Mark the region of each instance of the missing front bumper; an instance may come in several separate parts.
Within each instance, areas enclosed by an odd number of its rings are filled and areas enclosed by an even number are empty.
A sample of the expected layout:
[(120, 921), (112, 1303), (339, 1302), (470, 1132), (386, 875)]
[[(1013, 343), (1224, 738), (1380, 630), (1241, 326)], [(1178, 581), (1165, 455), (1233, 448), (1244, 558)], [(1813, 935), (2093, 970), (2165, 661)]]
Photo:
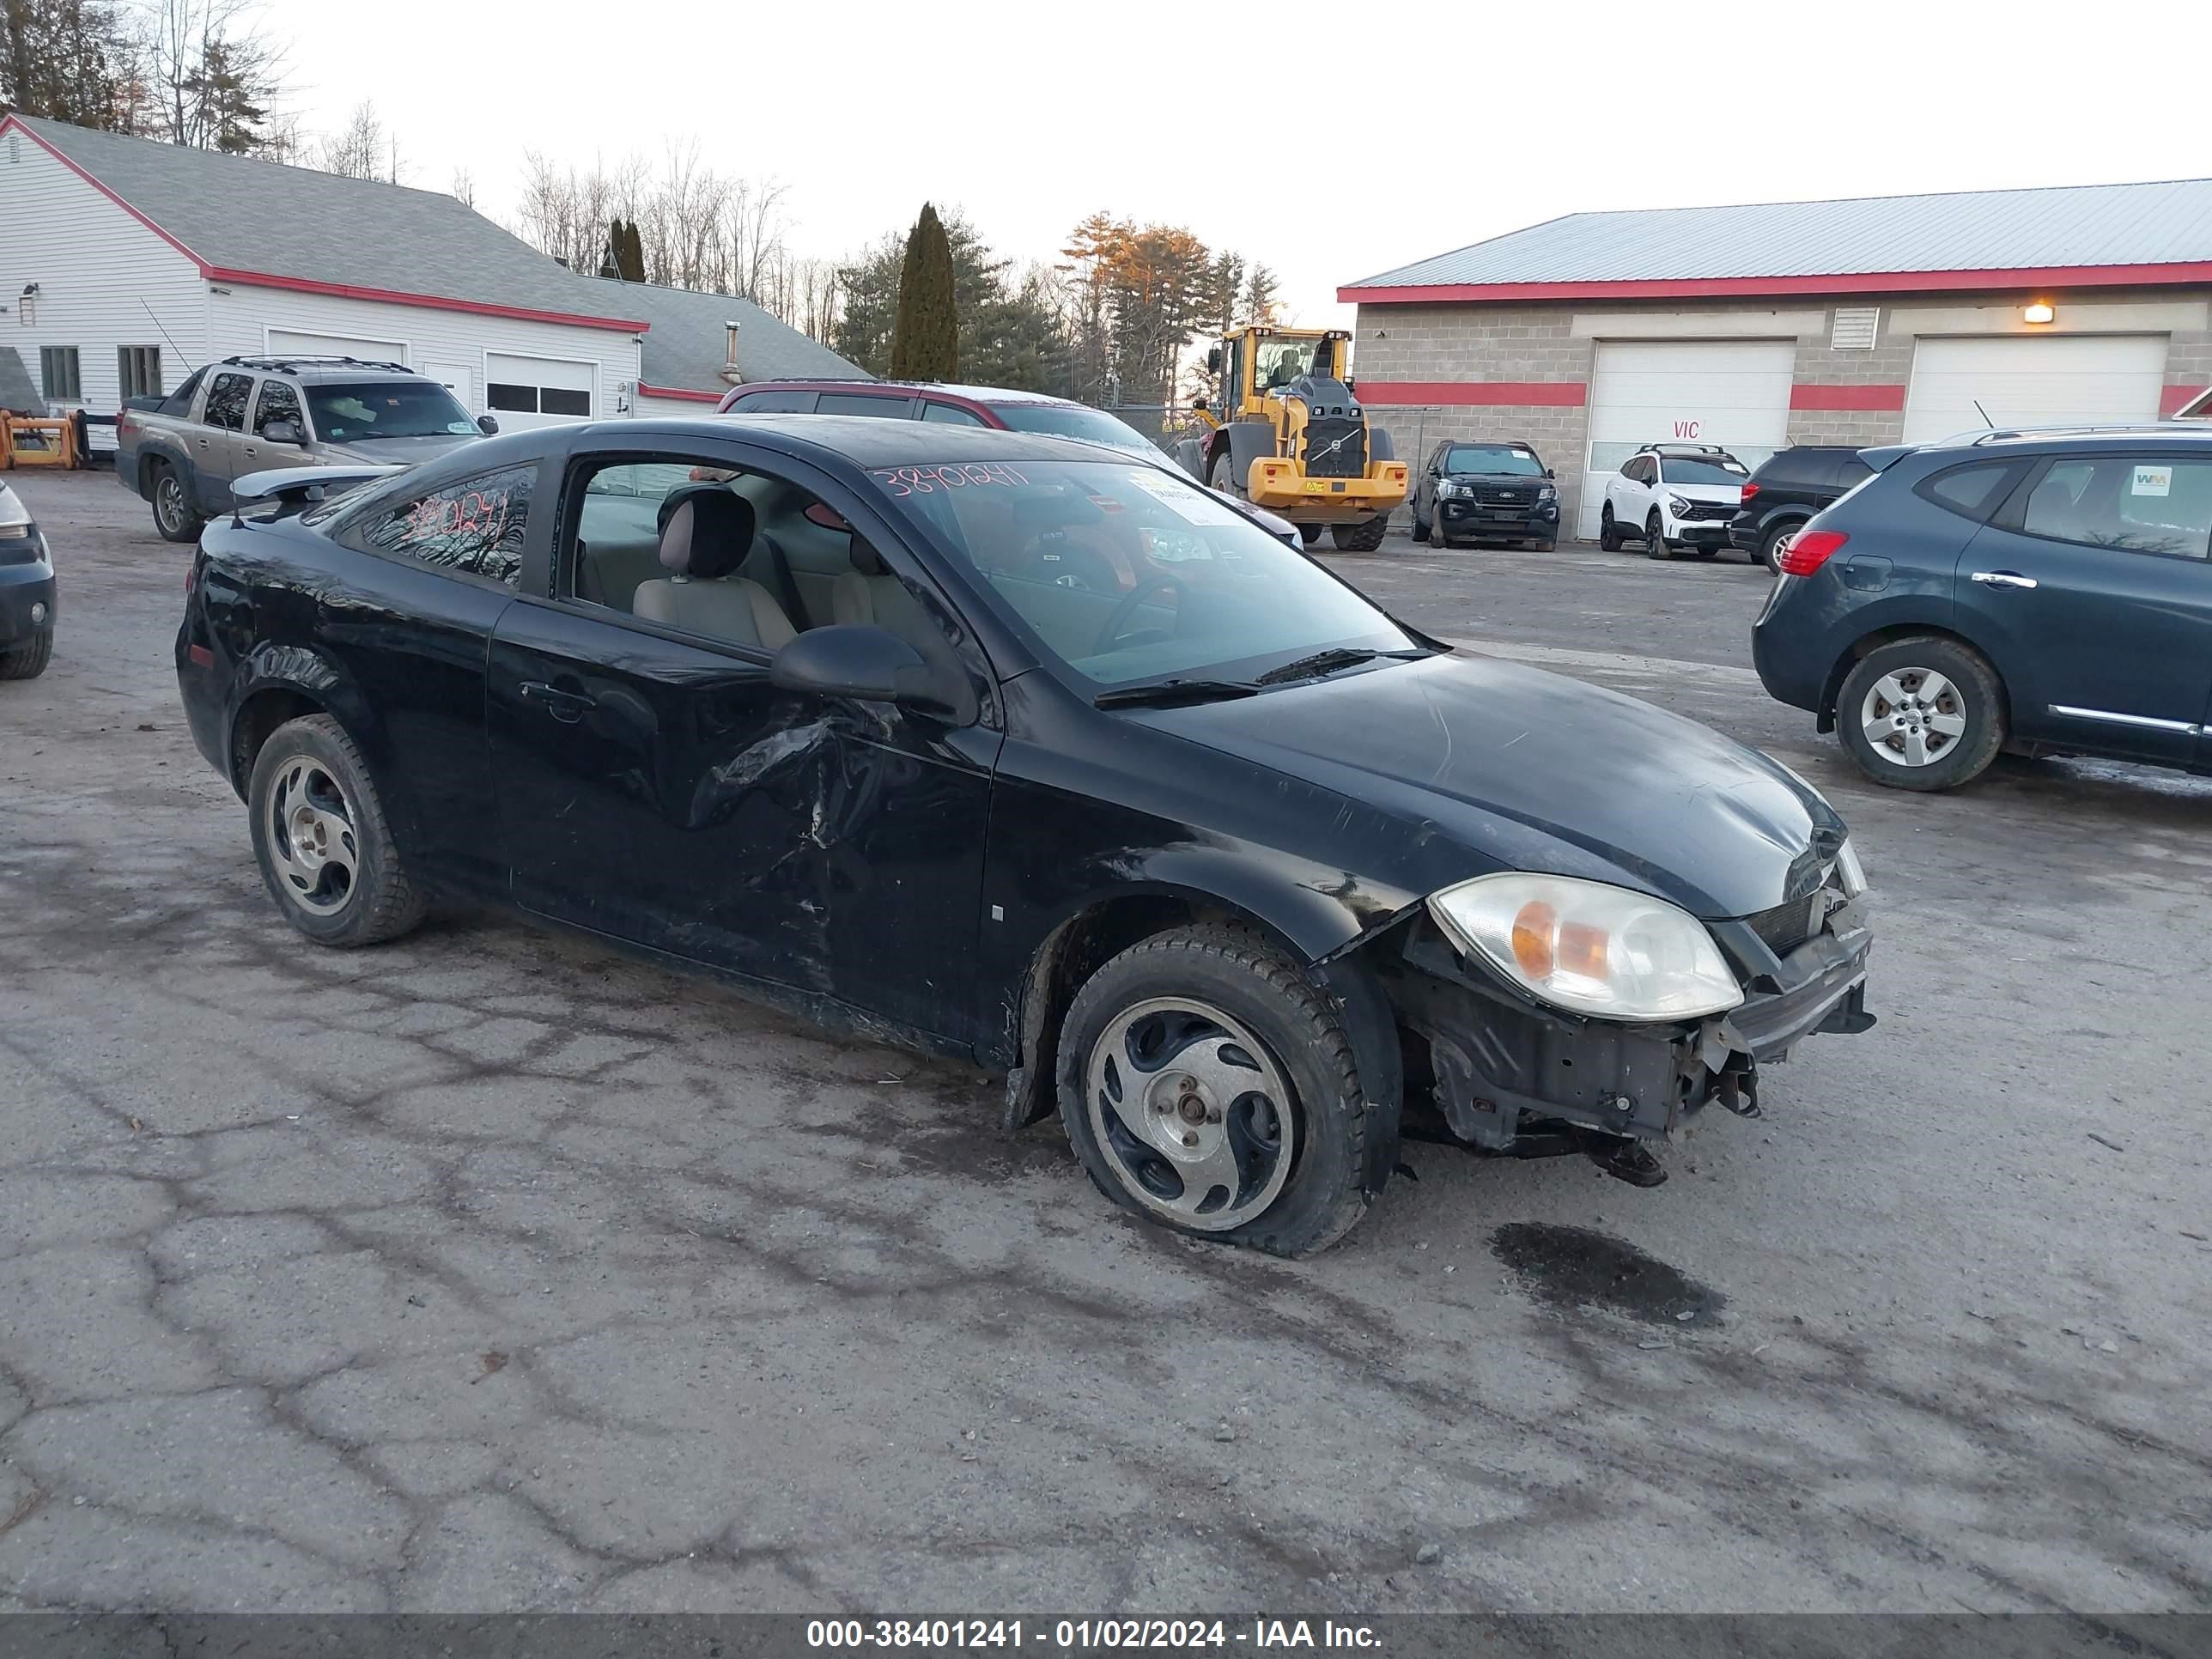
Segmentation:
[(1385, 986), (1409, 1040), (1408, 1099), (1423, 1083), (1454, 1139), (1486, 1152), (1522, 1155), (1601, 1149), (1600, 1145), (1662, 1140), (1711, 1101), (1740, 1115), (1759, 1116), (1759, 1063), (1784, 1059), (1797, 1042), (1815, 1032), (1857, 1032), (1875, 1023), (1863, 1003), (1871, 935), (1846, 906), (1832, 913), (1821, 932), (1790, 952), (1753, 965), (1750, 995), (1729, 1015), (1686, 1024), (1638, 1026), (1584, 1019), (1533, 1005), (1465, 959), (1425, 920), (1413, 933)]

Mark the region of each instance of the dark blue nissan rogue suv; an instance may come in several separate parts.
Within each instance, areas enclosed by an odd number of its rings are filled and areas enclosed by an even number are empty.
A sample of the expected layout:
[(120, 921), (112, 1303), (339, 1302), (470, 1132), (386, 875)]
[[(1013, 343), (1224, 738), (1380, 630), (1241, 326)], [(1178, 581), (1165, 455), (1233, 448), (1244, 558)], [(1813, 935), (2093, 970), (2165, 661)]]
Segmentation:
[(1898, 446), (1861, 452), (1874, 474), (1811, 520), (1780, 551), (1777, 584), (1753, 630), (1754, 664), (1771, 696), (1814, 713), (1877, 783), (1931, 791), (1972, 780), (2001, 751), (2098, 755), (2204, 772), (2212, 763), (2212, 429), (2179, 423), (2126, 428), (1984, 432), (1926, 447)]

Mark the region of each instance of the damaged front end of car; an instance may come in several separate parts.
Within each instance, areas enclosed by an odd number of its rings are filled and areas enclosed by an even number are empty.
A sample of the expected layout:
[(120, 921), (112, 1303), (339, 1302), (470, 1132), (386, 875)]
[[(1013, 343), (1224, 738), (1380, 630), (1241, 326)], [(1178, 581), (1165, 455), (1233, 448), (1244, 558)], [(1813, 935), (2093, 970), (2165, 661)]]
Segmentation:
[(1863, 877), (1847, 844), (1831, 860), (1806, 860), (1791, 896), (1754, 915), (1706, 923), (1657, 898), (1601, 884), (1518, 874), (1483, 878), (1438, 894), (1368, 941), (1359, 954), (1395, 1012), (1403, 1062), (1402, 1133), (1408, 1139), (1448, 1140), (1486, 1154), (1529, 1158), (1584, 1152), (1609, 1174), (1643, 1187), (1667, 1179), (1656, 1153), (1711, 1102), (1741, 1116), (1759, 1116), (1759, 1065), (1782, 1060), (1807, 1035), (1863, 1032), (1875, 1023), (1863, 1004), (1871, 936), (1863, 909)]

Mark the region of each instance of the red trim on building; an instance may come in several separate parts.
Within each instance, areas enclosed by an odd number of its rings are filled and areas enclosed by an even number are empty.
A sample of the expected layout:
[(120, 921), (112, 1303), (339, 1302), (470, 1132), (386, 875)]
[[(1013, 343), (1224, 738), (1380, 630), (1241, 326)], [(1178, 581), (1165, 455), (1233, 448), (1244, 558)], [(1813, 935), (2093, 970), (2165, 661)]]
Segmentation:
[(1579, 382), (1376, 382), (1362, 379), (1355, 388), (1360, 403), (1375, 405), (1528, 406), (1581, 407), (1587, 400), (1588, 385)]
[(0, 135), (13, 131), (28, 137), (50, 155), (187, 258), (205, 276), (208, 270), (207, 264), (193, 251), (82, 167), (77, 162), (11, 114), (0, 121)]
[(688, 389), (659, 386), (640, 380), (637, 384), (637, 394), (641, 397), (653, 397), (719, 404), (726, 394)]
[(2173, 417), (2185, 407), (2204, 392), (2207, 388), (2184, 386), (2168, 385), (2162, 388), (2160, 404), (2160, 418)]
[(650, 325), (643, 321), (592, 316), (386, 290), (221, 267), (204, 267), (204, 274), (209, 281), (318, 294), (365, 301), (633, 333), (647, 332)]
[(1338, 302), (1380, 305), (1439, 302), (1692, 298), (1728, 296), (1847, 295), (1863, 294), (2212, 283), (2212, 262), (2179, 263), (2021, 269), (1844, 273), (1784, 276), (1339, 288)]
[(1793, 384), (1789, 405), (1792, 410), (1867, 411), (1893, 412), (1905, 410), (1907, 388), (1904, 384)]

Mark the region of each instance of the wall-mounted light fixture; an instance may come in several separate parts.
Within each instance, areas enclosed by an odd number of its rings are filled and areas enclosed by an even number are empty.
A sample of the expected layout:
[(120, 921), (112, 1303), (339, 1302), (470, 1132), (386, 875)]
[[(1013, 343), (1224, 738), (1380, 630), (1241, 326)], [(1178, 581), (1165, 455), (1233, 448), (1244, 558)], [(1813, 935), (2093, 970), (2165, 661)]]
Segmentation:
[(2023, 307), (2021, 313), (2023, 322), (2032, 325), (2047, 325), (2055, 321), (2055, 307), (2047, 302), (2033, 301)]

